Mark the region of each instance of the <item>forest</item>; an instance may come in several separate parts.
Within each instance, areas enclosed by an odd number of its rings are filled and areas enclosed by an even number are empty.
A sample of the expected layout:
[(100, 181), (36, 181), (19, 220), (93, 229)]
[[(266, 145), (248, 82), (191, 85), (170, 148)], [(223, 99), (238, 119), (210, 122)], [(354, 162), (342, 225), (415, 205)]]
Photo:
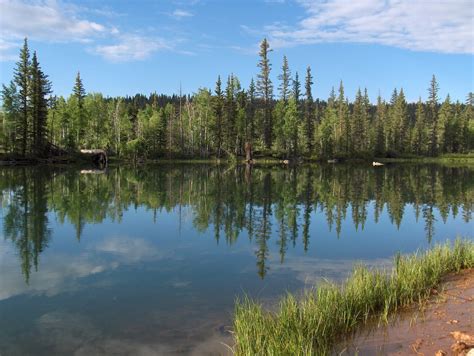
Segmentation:
[(389, 102), (379, 96), (376, 103), (371, 103), (366, 89), (359, 89), (351, 102), (346, 94), (342, 80), (337, 89), (332, 89), (327, 100), (313, 98), (314, 77), (311, 68), (307, 67), (303, 80), (296, 71), (293, 76), (286, 56), (280, 69), (276, 89), (271, 79), (270, 44), (265, 38), (261, 43), (256, 78), (251, 80), (248, 88), (243, 88), (237, 76), (231, 74), (224, 78), (218, 77), (214, 89), (202, 88), (191, 95), (136, 94), (132, 97), (109, 97), (99, 93), (87, 93), (79, 71), (69, 97), (53, 95), (51, 82), (41, 68), (36, 52), (31, 55), (26, 38), (10, 84), (3, 84), (0, 135), (0, 151), (6, 157), (30, 158), (50, 156), (59, 149), (73, 153), (82, 148), (99, 148), (118, 158), (132, 160), (191, 158), (224, 158), (234, 160), (245, 155), (245, 146), (250, 145), (255, 157), (270, 157), (295, 160), (312, 160), (334, 158), (350, 158), (436, 156), (453, 153), (466, 153), (474, 149), (474, 95), (470, 91), (464, 103), (452, 101), (449, 95), (444, 99), (439, 98), (439, 86), (434, 74), (428, 86), (428, 100), (408, 103), (402, 88), (394, 89)]

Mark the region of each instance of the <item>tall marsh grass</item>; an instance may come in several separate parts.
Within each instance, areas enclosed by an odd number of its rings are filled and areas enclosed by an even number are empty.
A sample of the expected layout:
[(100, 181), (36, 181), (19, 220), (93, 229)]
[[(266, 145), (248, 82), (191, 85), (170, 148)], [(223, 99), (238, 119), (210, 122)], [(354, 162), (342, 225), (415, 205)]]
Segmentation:
[(245, 298), (236, 302), (234, 321), (234, 353), (238, 355), (322, 355), (330, 353), (335, 342), (358, 326), (366, 322), (369, 318), (376, 317), (387, 320), (388, 314), (400, 308), (425, 299), (430, 295), (432, 288), (437, 286), (446, 274), (474, 267), (474, 241), (458, 239), (454, 244), (449, 243), (438, 245), (427, 251), (406, 256), (396, 255), (393, 270), (372, 270), (360, 265), (355, 268), (351, 276), (341, 285), (328, 282), (314, 289), (307, 291), (302, 298), (296, 299), (291, 293), (282, 299), (276, 312), (267, 311), (258, 302)]

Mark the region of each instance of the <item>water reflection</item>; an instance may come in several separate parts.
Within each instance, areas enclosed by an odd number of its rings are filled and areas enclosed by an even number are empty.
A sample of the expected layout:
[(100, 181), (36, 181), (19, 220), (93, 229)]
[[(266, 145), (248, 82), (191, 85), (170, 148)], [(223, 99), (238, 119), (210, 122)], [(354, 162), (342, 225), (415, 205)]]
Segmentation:
[[(403, 165), (374, 168), (346, 165), (295, 168), (191, 165), (171, 166), (162, 165), (151, 167), (110, 167), (105, 174), (82, 174), (79, 169), (67, 168), (21, 167), (0, 169), (0, 182), (4, 238), (14, 245), (18, 252), (25, 281), (29, 282), (31, 270), (39, 268), (39, 257), (52, 240), (51, 219), (74, 226), (76, 239), (80, 240), (86, 225), (99, 223), (108, 220), (119, 223), (128, 209), (146, 209), (151, 211), (150, 217), (156, 221), (159, 211), (177, 211), (181, 223), (184, 211), (192, 214), (194, 230), (211, 233), (217, 243), (235, 244), (244, 231), (255, 247), (256, 270), (262, 279), (268, 271), (269, 241), (272, 236), (277, 242), (280, 263), (284, 263), (288, 247), (301, 243), (306, 252), (311, 246), (310, 226), (316, 214), (324, 216), (328, 229), (335, 229), (338, 238), (343, 237), (343, 223), (349, 221), (358, 229), (363, 230), (369, 216), (377, 222), (385, 210), (392, 224), (398, 227), (402, 225), (406, 207), (411, 206), (417, 221), (421, 219), (425, 228), (426, 238), (429, 243), (434, 235), (436, 210), (445, 223), (451, 213), (455, 218), (460, 215), (466, 223), (471, 220), (474, 197), (474, 170), (466, 167), (456, 168), (432, 165)], [(141, 257), (154, 251), (136, 239), (122, 240), (115, 238), (97, 247), (100, 251), (123, 255), (133, 260), (135, 252)]]

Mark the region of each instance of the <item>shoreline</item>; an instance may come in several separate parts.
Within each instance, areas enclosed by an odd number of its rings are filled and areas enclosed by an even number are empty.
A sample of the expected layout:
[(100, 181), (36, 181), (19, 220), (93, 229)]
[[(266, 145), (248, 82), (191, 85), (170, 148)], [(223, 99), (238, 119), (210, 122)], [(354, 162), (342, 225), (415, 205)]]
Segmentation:
[(440, 288), (433, 290), (429, 299), (399, 312), (392, 316), (387, 324), (376, 323), (372, 326), (363, 327), (355, 332), (351, 338), (343, 342), (337, 349), (337, 355), (351, 355), (355, 354), (370, 355), (388, 354), (393, 355), (413, 354), (436, 355), (456, 354), (465, 355), (470, 348), (474, 348), (474, 344), (461, 345), (459, 334), (469, 335), (474, 338), (474, 268), (470, 268), (446, 276), (440, 283)]
[(235, 343), (233, 349), (236, 355), (259, 354), (263, 355), (284, 354), (306, 355), (311, 354), (332, 354), (340, 341), (377, 322), (382, 324), (389, 323), (393, 316), (429, 299), (446, 277), (460, 271), (474, 268), (474, 244), (470, 239), (458, 240), (453, 244), (438, 245), (424, 252), (404, 256), (398, 255), (394, 257), (394, 266), (391, 270), (369, 269), (363, 265), (356, 266), (351, 276), (342, 285), (328, 282), (306, 292), (302, 298), (289, 294), (281, 300), (276, 311), (269, 311), (257, 301), (246, 298), (236, 302), (233, 330)]
[[(345, 158), (336, 160), (336, 162), (330, 162), (326, 159), (317, 159), (298, 158), (294, 160), (280, 159), (269, 156), (255, 157), (250, 164), (256, 166), (263, 165), (272, 165), (293, 166), (317, 164), (324, 165), (357, 164), (363, 164), (372, 165), (372, 162), (379, 162), (383, 165), (387, 165), (399, 163), (416, 164), (461, 164), (474, 165), (474, 154), (470, 153), (466, 154), (445, 155), (437, 157), (416, 157), (384, 158), (380, 157), (368, 158)], [(171, 164), (197, 164), (228, 165), (238, 165), (249, 164), (245, 159), (215, 158), (176, 158), (146, 159), (137, 161), (119, 158), (112, 156), (109, 159), (109, 165), (126, 164), (138, 165)], [(48, 165), (61, 165), (94, 164), (91, 160), (84, 157), (74, 156), (58, 156), (46, 158), (4, 158), (0, 157), (0, 166), (25, 166)]]

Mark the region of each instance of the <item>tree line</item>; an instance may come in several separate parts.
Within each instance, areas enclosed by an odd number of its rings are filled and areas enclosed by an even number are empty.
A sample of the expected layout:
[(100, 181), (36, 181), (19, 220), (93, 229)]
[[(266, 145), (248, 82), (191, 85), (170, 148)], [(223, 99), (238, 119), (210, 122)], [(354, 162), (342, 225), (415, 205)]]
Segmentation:
[(434, 74), (428, 89), (428, 100), (415, 103), (407, 103), (403, 89), (394, 89), (389, 102), (378, 96), (376, 104), (370, 102), (367, 89), (358, 90), (353, 101), (348, 100), (341, 80), (337, 92), (333, 87), (327, 100), (315, 99), (313, 95), (314, 78), (310, 66), (306, 70), (304, 83), (300, 82), (299, 73), (292, 74), (286, 55), (278, 77), (277, 96), (271, 78), (270, 46), (266, 38), (261, 42), (256, 80), (252, 79), (248, 88), (243, 88), (238, 77), (232, 74), (224, 78), (218, 77), (214, 89), (202, 88), (192, 95), (136, 95), (132, 97), (105, 97), (99, 93), (87, 93), (79, 72), (70, 97), (52, 96), (51, 83), (41, 69), (35, 51), (31, 59), (26, 38), (12, 80), (2, 88), (2, 102), (1, 151), (23, 157), (49, 155), (51, 146), (58, 146), (72, 152), (81, 148), (105, 148), (111, 154), (126, 158), (226, 157), (233, 158), (244, 155), (245, 144), (250, 144), (256, 154), (292, 159), (297, 158), (318, 159), (340, 157), (360, 157), (435, 156), (446, 153), (466, 153), (474, 148), (474, 94), (469, 92), (465, 103), (453, 102), (449, 95), (440, 103), (439, 86)]
[[(446, 224), (450, 217), (461, 219), (468, 224), (472, 218), (474, 195), (474, 171), (468, 167), (450, 167), (434, 165), (406, 165), (381, 169), (371, 169), (350, 165), (323, 165), (316, 170), (306, 165), (299, 167), (293, 166), (286, 169), (237, 165), (230, 167), (222, 165), (163, 165), (156, 169), (122, 165), (109, 168), (107, 174), (79, 174), (78, 169), (61, 167), (45, 170), (40, 167), (13, 167), (0, 170), (0, 208), (3, 218), (3, 236), (17, 248), (26, 280), (33, 267), (38, 268), (39, 255), (46, 249), (54, 233), (49, 226), (51, 219), (74, 227), (76, 238), (80, 240), (86, 226), (108, 220), (120, 223), (128, 210), (145, 207), (153, 221), (160, 225), (160, 211), (174, 211), (177, 219), (181, 210), (192, 212), (194, 228), (221, 243), (232, 245), (244, 234), (256, 248), (255, 252), (257, 272), (263, 278), (268, 270), (267, 261), (270, 255), (276, 253), (283, 264), (288, 249), (301, 245), (305, 251), (320, 244), (324, 234), (334, 231), (337, 238), (346, 239), (354, 238), (344, 221), (361, 230), (372, 221), (378, 222), (385, 215), (389, 217), (391, 224), (399, 228), (407, 218), (411, 224), (411, 214), (425, 226), (426, 239), (430, 242), (435, 234), (435, 224), (438, 218)], [(320, 235), (312, 236), (310, 230), (315, 215), (325, 219), (327, 226), (319, 226)]]

